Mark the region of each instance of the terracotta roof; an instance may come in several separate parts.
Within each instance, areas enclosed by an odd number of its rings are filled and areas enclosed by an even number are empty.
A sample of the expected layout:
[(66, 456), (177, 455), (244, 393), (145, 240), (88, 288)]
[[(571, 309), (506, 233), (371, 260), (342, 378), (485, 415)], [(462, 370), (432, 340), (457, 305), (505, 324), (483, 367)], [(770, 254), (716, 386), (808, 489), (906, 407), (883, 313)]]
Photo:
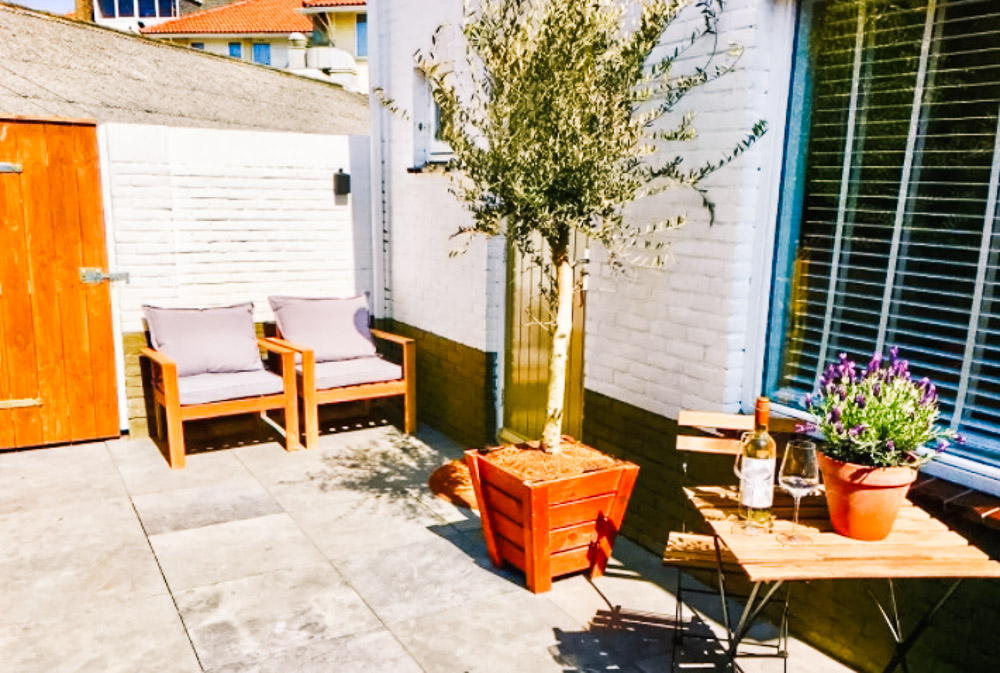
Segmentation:
[(301, 3), (303, 7), (313, 8), (326, 7), (335, 7), (366, 6), (366, 0), (305, 0)]
[(176, 19), (142, 29), (141, 33), (146, 35), (161, 34), (232, 34), (255, 33), (310, 33), (313, 28), (312, 19), (295, 11), (302, 7), (302, 0), (241, 0), (231, 4), (190, 14)]

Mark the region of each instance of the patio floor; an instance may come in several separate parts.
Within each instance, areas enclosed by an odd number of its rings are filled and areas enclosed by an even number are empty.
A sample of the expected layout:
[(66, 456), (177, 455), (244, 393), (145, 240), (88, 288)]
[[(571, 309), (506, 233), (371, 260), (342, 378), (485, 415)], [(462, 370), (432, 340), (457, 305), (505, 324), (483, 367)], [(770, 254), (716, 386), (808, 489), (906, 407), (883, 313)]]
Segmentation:
[[(390, 426), (375, 426), (324, 436), (321, 449), (288, 454), (275, 442), (189, 455), (185, 471), (171, 471), (150, 440), (123, 440), (0, 455), (0, 659), (5, 670), (23, 673), (66, 671), (123, 672), (387, 672), (669, 672), (674, 577), (654, 556), (626, 540), (619, 540), (608, 574), (592, 583), (580, 575), (557, 581), (552, 592), (536, 596), (524, 589), (521, 574), (494, 569), (486, 556), (477, 517), (430, 495), (425, 486), (430, 471), (461, 453), (461, 448), (425, 426), (416, 438), (407, 438)], [(802, 643), (792, 641), (789, 669), (820, 673), (849, 670)], [(692, 642), (684, 659), (711, 671), (720, 659), (718, 644)], [(781, 671), (780, 661), (748, 660), (743, 670)], [(619, 605), (624, 623), (611, 618), (611, 607)], [(718, 629), (707, 612), (701, 627)]]

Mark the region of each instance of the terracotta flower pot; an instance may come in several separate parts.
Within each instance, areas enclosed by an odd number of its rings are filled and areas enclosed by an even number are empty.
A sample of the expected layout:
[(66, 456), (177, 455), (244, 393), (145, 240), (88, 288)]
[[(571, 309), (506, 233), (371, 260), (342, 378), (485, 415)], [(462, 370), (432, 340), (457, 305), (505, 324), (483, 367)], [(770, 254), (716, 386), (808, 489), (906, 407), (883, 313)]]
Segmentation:
[(854, 539), (870, 541), (882, 540), (889, 535), (900, 508), (910, 486), (917, 476), (917, 470), (910, 467), (875, 468), (839, 461), (818, 453), (819, 466), (823, 474), (829, 513), (834, 530), (840, 534)]

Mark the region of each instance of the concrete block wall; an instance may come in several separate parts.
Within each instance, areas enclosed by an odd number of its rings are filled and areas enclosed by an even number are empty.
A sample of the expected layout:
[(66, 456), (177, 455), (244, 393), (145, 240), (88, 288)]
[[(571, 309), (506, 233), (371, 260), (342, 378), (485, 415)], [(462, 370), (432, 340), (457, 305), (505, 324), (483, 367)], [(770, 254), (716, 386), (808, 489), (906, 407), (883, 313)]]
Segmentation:
[[(367, 139), (297, 134), (110, 124), (101, 127), (102, 178), (105, 182), (105, 215), (112, 270), (129, 272), (129, 283), (115, 283), (113, 295), (123, 340), (124, 386), (131, 430), (142, 432), (145, 424), (137, 354), (143, 344), (141, 305), (205, 306), (254, 301), (257, 322), (273, 319), (267, 301), (268, 295), (347, 296), (372, 290), (372, 266), (370, 184)], [(332, 175), (340, 168), (353, 175), (350, 196), (334, 196)]]

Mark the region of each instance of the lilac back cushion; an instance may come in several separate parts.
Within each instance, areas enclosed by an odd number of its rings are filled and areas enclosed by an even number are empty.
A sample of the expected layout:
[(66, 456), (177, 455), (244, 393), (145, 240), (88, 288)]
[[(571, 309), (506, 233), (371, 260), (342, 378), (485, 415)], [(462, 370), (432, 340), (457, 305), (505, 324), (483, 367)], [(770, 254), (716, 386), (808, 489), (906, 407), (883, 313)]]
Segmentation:
[(232, 306), (195, 309), (142, 306), (149, 330), (153, 348), (165, 354), (176, 362), (179, 376), (189, 376), (208, 373), (231, 373), (263, 369), (253, 319), (253, 304), (249, 302)]
[(367, 294), (348, 298), (319, 298), (273, 297), (269, 298), (279, 330), (288, 341), (313, 349), (317, 363), (374, 356), (376, 351), (369, 326), (369, 314)]

